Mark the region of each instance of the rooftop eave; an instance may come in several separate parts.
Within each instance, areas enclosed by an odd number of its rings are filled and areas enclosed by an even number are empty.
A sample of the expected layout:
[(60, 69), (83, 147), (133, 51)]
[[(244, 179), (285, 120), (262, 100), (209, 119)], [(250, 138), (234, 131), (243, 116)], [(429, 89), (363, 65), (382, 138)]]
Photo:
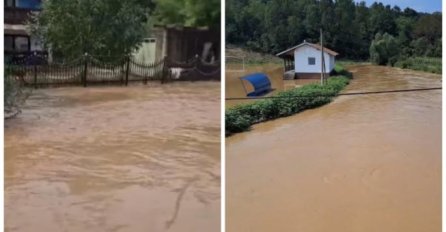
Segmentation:
[[(289, 55), (291, 54), (286, 54), (302, 46), (307, 45), (312, 47), (318, 50), (322, 50), (320, 48), (313, 46), (316, 44), (311, 44), (305, 41), (304, 42), (298, 45), (291, 48), (285, 50), (276, 54), (276, 56), (281, 57), (283, 57), (285, 55)], [(338, 56), (340, 54), (329, 49), (325, 48), (326, 49), (330, 51), (323, 51), (330, 55), (334, 56)], [(293, 54), (291, 55), (293, 56), (295, 55)]]

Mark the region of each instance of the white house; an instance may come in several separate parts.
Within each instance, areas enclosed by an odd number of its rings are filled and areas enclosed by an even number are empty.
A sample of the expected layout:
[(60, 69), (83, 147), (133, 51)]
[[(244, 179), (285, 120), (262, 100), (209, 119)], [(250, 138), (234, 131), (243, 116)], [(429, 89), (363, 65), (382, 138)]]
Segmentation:
[[(319, 78), (322, 70), (321, 59), (321, 51), (322, 47), (318, 44), (309, 43), (305, 41), (298, 45), (276, 54), (280, 58), (284, 59), (285, 71), (287, 73), (291, 73), (294, 78)], [(323, 49), (325, 68), (325, 73), (330, 73), (334, 69), (335, 65), (335, 57), (339, 54), (334, 51), (324, 47)]]

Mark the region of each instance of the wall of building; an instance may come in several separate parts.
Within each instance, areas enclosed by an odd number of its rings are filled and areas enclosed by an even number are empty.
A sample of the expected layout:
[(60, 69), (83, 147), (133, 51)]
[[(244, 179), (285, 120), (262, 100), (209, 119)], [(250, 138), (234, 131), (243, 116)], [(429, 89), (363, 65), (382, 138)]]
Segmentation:
[(220, 60), (220, 35), (219, 30), (212, 30), (205, 28), (177, 27), (154, 27), (145, 39), (154, 39), (156, 45), (150, 44), (150, 47), (155, 47), (155, 49), (148, 49), (147, 42), (144, 42), (134, 53), (134, 57), (137, 59), (141, 58), (141, 61), (150, 60), (154, 54), (156, 61), (160, 60), (167, 56), (169, 60), (175, 63), (185, 63), (192, 60), (197, 56), (201, 58), (206, 62), (211, 63)]
[[(178, 62), (185, 62), (189, 61), (193, 59), (197, 56), (200, 57), (208, 62), (212, 62), (210, 57), (214, 57), (214, 61), (216, 60), (220, 60), (220, 32), (219, 28), (215, 30), (204, 28), (180, 27), (178, 28), (167, 28), (167, 48), (166, 52), (168, 57), (173, 61)], [(207, 57), (203, 57), (204, 54), (207, 53)]]
[[(303, 46), (298, 48), (294, 52), (294, 69), (296, 73), (321, 73), (321, 51), (310, 46)], [(324, 51), (324, 56), (326, 73), (329, 73), (334, 67), (334, 57), (325, 52)], [(309, 65), (308, 63), (308, 57), (315, 57), (315, 65)]]

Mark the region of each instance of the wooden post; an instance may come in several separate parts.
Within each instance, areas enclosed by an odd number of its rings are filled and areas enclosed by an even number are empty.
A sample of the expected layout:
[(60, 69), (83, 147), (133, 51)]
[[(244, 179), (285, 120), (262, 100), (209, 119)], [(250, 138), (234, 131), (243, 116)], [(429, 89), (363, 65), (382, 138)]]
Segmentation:
[(128, 56), (126, 62), (127, 60), (126, 65), (126, 73), (125, 86), (128, 86), (129, 70), (130, 66), (129, 67), (130, 61), (130, 56)]
[(324, 85), (324, 80), (323, 65), (323, 40), (322, 29), (320, 29), (320, 38), (321, 54), (321, 61), (320, 59), (321, 67), (321, 85)]

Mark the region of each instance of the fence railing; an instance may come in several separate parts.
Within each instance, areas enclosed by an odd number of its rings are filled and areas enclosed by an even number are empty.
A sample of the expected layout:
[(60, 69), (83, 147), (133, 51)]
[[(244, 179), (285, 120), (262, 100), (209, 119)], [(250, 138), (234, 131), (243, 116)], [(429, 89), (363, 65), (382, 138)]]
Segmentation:
[(106, 59), (107, 61), (89, 55), (85, 55), (78, 59), (63, 63), (50, 63), (46, 61), (42, 61), (43, 58), (35, 55), (31, 55), (21, 60), (8, 64), (8, 68), (10, 69), (11, 77), (17, 79), (22, 85), (36, 88), (40, 87), (74, 85), (85, 86), (100, 84), (115, 84), (128, 85), (129, 82), (139, 81), (147, 84), (148, 81), (160, 81), (162, 82), (169, 81), (165, 78), (168, 77), (164, 59), (153, 63), (141, 63), (129, 57), (125, 57), (117, 59)]
[(184, 62), (175, 61), (167, 58), (165, 58), (166, 65), (169, 69), (168, 76), (169, 74), (169, 80), (183, 80), (187, 81), (208, 80), (220, 80), (221, 76), (220, 61), (215, 61), (211, 63), (208, 63), (201, 60), (198, 56), (188, 61)]
[(220, 63), (212, 64), (205, 63), (198, 58), (182, 63), (172, 61), (167, 58), (151, 63), (145, 63), (139, 62), (128, 56), (112, 58), (113, 57), (96, 57), (87, 54), (77, 59), (62, 63), (48, 62), (46, 57), (34, 54), (12, 62), (8, 66), (12, 77), (19, 81), (24, 86), (37, 88), (41, 87), (78, 85), (86, 87), (90, 85), (105, 84), (117, 84), (126, 86), (131, 82), (141, 82), (146, 84), (150, 81), (159, 81), (162, 83), (175, 80), (220, 80)]

